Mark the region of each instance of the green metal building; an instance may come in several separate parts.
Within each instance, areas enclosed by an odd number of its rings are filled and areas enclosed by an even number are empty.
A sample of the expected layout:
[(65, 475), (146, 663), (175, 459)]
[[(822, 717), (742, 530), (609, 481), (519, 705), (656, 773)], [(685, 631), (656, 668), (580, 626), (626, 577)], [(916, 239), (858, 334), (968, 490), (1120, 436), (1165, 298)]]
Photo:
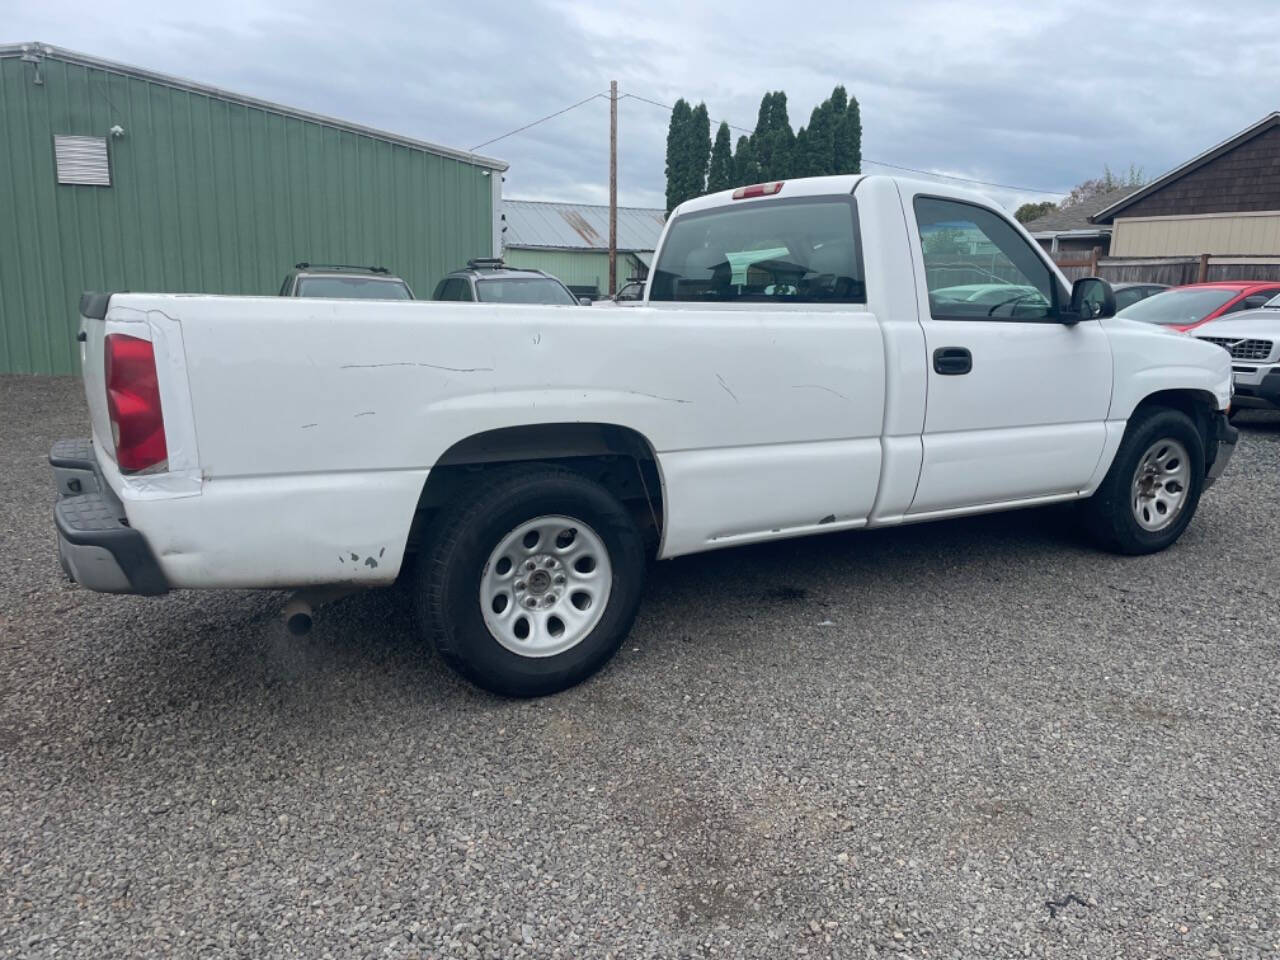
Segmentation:
[[(503, 206), (503, 257), (508, 266), (540, 269), (557, 277), (580, 296), (598, 297), (608, 295), (608, 206), (506, 199)], [(616, 279), (619, 288), (630, 280), (645, 278), (665, 221), (665, 212), (661, 209), (618, 207)]]
[(501, 248), (502, 162), (39, 44), (0, 46), (0, 276), (0, 373), (77, 373), (77, 303), (84, 289), (273, 295), (285, 274), (297, 261), (381, 265), (405, 278), (418, 296), (427, 297), (440, 277), (474, 257), (497, 255)]

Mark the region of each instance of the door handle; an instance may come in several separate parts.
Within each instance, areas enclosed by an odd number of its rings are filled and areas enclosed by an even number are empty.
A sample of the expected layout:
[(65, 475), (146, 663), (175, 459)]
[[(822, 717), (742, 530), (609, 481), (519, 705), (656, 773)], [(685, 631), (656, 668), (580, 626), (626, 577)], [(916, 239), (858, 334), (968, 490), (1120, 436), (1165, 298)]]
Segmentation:
[(968, 374), (972, 369), (972, 354), (967, 348), (959, 347), (942, 347), (935, 350), (933, 354), (933, 368), (939, 375), (961, 375)]

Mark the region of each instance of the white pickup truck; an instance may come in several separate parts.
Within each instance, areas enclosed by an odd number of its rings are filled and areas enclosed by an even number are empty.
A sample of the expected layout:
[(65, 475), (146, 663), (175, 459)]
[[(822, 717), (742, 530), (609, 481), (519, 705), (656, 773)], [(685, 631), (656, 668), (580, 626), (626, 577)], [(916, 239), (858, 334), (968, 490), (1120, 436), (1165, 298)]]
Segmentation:
[(798, 535), (877, 527), (1074, 500), (1102, 546), (1135, 555), (1169, 547), (1191, 520), (1202, 492), (1225, 468), (1238, 434), (1227, 422), (1232, 386), (1230, 356), (1213, 344), (1114, 317), (1110, 287), (1093, 277), (1069, 285), (1015, 220), (979, 196), (935, 184), (878, 176), (841, 176), (756, 185), (687, 201), (668, 220), (641, 307), (622, 311), (561, 307), (141, 294), (86, 294), (81, 303), (83, 373), (92, 423), (92, 439), (59, 443), (50, 455), (60, 496), (55, 512), (62, 563), (72, 578), (90, 589), (150, 594), (181, 588), (293, 588), (293, 626), (309, 626), (309, 602), (411, 576), (422, 629), (447, 661), (477, 684), (505, 695), (544, 695), (581, 681), (607, 662), (631, 628), (648, 560)]

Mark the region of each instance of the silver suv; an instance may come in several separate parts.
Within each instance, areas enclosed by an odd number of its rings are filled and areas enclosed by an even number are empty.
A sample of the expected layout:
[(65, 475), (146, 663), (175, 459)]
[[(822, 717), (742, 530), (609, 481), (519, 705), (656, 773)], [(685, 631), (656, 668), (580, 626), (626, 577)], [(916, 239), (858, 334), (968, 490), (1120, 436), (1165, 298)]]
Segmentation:
[(577, 298), (560, 280), (539, 270), (531, 269), (508, 268), (501, 259), (470, 259), (466, 268), (454, 271), (441, 280), (435, 289), (432, 299), (438, 301), (565, 305), (590, 304), (589, 300)]
[(1245, 409), (1280, 410), (1280, 296), (1276, 296), (1261, 307), (1228, 315), (1195, 328), (1192, 333), (1196, 338), (1212, 342), (1227, 350), (1231, 354), (1235, 395), (1232, 400), (1232, 413)]
[(332, 264), (315, 264), (304, 261), (296, 264), (294, 270), (287, 274), (279, 292), (279, 296), (357, 299), (412, 300), (414, 296), (408, 284), (401, 278), (390, 274), (386, 267), (374, 266), (369, 267)]

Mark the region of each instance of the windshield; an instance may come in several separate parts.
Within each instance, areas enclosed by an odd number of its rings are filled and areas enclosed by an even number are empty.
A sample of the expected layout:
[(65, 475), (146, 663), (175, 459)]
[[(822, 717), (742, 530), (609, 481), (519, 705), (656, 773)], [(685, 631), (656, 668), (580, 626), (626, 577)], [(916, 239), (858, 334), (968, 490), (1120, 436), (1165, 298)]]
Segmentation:
[(1133, 304), (1119, 311), (1117, 315), (1129, 319), (1165, 325), (1185, 325), (1199, 322), (1238, 295), (1240, 290), (1225, 288), (1185, 288), (1162, 292)]
[(577, 304), (577, 299), (558, 281), (548, 277), (532, 277), (530, 278), (498, 278), (477, 280), (475, 285), (477, 298), (480, 302), (531, 304)]
[(738, 207), (722, 207), (675, 218), (668, 232), (650, 284), (649, 300), (708, 302), (755, 301), (864, 303), (866, 298), (860, 253), (857, 248), (856, 206), (852, 200), (841, 197), (759, 202)]
[(373, 278), (362, 276), (314, 276), (301, 278), (297, 285), (297, 296), (321, 298), (401, 300), (413, 299), (408, 287), (402, 280)]

